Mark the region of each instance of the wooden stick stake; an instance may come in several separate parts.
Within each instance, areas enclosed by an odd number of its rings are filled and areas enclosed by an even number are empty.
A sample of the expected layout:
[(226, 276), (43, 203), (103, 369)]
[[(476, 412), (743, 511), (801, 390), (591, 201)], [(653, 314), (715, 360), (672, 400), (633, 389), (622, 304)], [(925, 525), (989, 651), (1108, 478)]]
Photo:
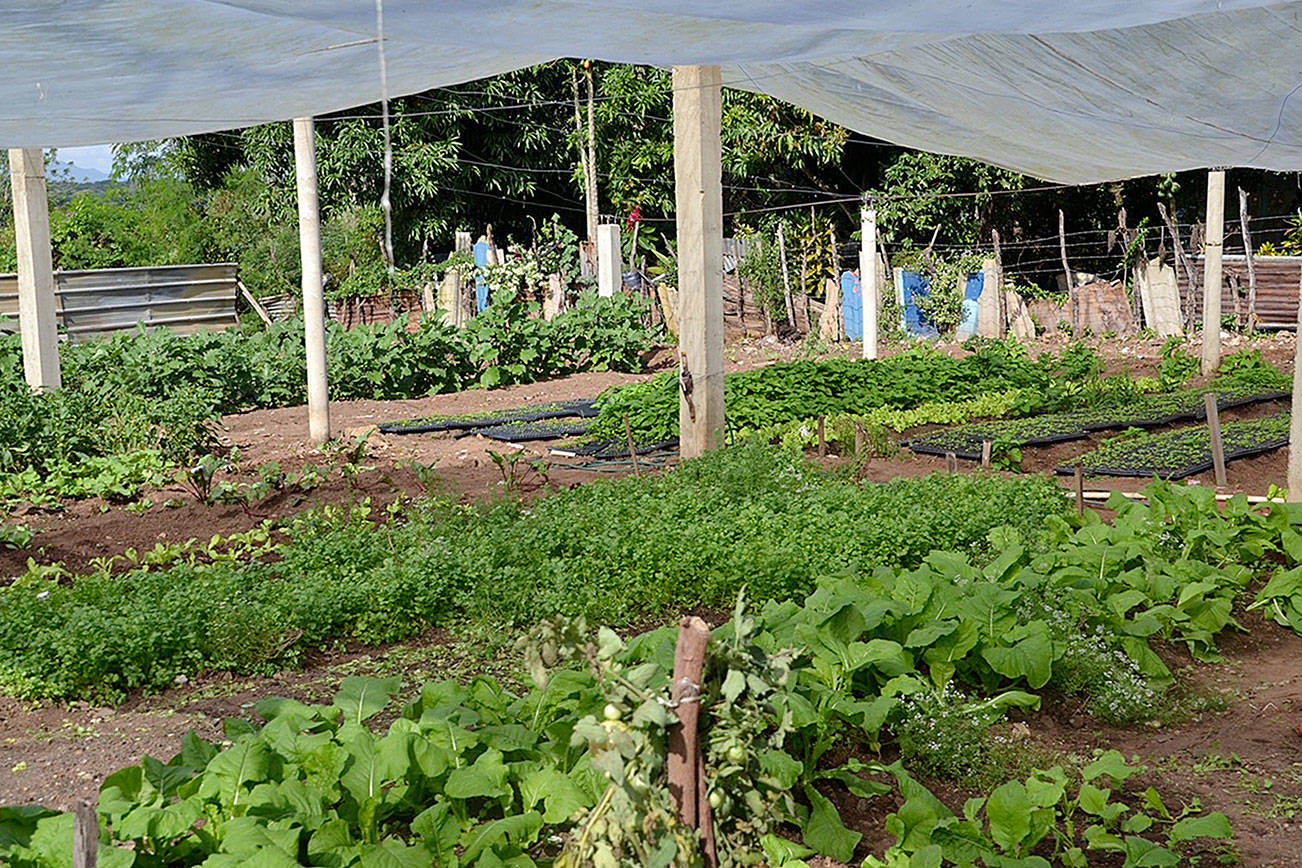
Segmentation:
[(640, 477), (640, 470), (635, 443), (628, 414), (624, 414), (624, 424), (634, 473), (635, 477)]
[(796, 324), (794, 306), (788, 271), (787, 257), (785, 239), (784, 225), (780, 223), (777, 232), (777, 240), (779, 251), (779, 258), (783, 281), (785, 309), (788, 323), (794, 328)]
[(1249, 229), (1250, 218), (1248, 204), (1249, 200), (1248, 193), (1240, 187), (1239, 192), (1241, 233), (1242, 232), (1248, 283), (1247, 316), (1247, 331), (1250, 335), (1255, 333), (1256, 327), (1256, 278), (1254, 252)]
[(1157, 202), (1157, 208), (1161, 217), (1172, 237), (1177, 265), (1182, 266), (1186, 274), (1190, 289), (1185, 301), (1184, 320), (1184, 328), (1186, 332), (1192, 330), (1194, 319), (1194, 299), (1197, 283), (1193, 265), (1186, 255), (1184, 249), (1178, 229), (1162, 202)]
[(996, 293), (998, 305), (998, 338), (1002, 340), (1007, 337), (1008, 322), (1006, 294), (1003, 290), (1003, 273), (1000, 237), (997, 229), (992, 229), (992, 237), (995, 263), (994, 278), (995, 286), (987, 288)]
[(982, 442), (981, 467), (988, 469), (991, 467), (992, 448), (992, 441), (986, 438)]
[(99, 828), (97, 807), (86, 801), (81, 801), (76, 805), (73, 856), (73, 868), (96, 868), (99, 843)]
[(1084, 516), (1085, 504), (1084, 502), (1083, 465), (1080, 461), (1075, 466), (1074, 474), (1076, 498), (1076, 507), (1078, 515)]
[(1209, 434), (1213, 457), (1215, 482), (1218, 487), (1223, 487), (1227, 485), (1227, 478), (1224, 452), (1217, 401), (1215, 393), (1208, 392), (1204, 396), (1205, 407), (1207, 416)]
[(855, 427), (856, 431), (855, 438), (855, 454), (857, 458), (862, 457), (866, 450), (868, 438), (866, 430), (862, 422), (855, 420)]
[(818, 453), (819, 457), (824, 457), (826, 453), (825, 422), (825, 417), (820, 415), (818, 422)]
[(1079, 301), (1075, 289), (1073, 276), (1068, 262), (1065, 235), (1065, 216), (1063, 211), (1059, 208), (1059, 234), (1061, 258), (1066, 281), (1066, 289), (1069, 298), (1071, 318), (1074, 338), (1079, 339), (1080, 335), (1080, 320)]
[(694, 616), (682, 618), (676, 651), (671, 697), (681, 725), (669, 729), (667, 773), (671, 795), (685, 824), (693, 828), (700, 828), (700, 806), (705, 783), (700, 776), (700, 747), (698, 730), (704, 665), (710, 631), (703, 619)]
[(947, 452), (945, 456), (947, 472), (952, 474), (957, 473), (958, 468), (957, 461), (957, 455), (953, 452)]

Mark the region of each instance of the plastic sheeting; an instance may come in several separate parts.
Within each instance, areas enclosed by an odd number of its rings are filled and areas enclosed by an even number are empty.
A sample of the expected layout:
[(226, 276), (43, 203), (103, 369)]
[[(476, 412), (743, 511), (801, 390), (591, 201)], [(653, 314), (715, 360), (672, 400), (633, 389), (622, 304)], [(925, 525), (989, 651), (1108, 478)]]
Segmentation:
[[(725, 84), (775, 95), (862, 132), (908, 146), (971, 156), (1054, 180), (1081, 183), (1216, 164), (1292, 170), (1302, 168), (1302, 64), (1297, 46), (1302, 29), (1302, 2), (1266, 3), (1247, 0), (1078, 0), (1069, 4), (1029, 0), (831, 0), (805, 3), (788, 0), (474, 0), (384, 0), (389, 93), (395, 96), (462, 82), (564, 56), (653, 64), (721, 64)], [(23, 0), (7, 4), (0, 34), (0, 143), (8, 147), (67, 146), (150, 139), (244, 126), (343, 109), (378, 100), (381, 93), (374, 4), (368, 0)]]

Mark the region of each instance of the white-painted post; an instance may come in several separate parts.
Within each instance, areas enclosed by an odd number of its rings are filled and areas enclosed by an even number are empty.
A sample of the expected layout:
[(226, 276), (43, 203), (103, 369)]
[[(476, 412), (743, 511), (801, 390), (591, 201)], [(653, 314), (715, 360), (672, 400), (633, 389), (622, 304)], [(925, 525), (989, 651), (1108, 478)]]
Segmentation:
[(43, 152), (40, 148), (9, 149), (18, 269), (19, 321), (25, 378), (31, 388), (38, 391), (54, 390), (61, 386), (61, 378), (48, 204)]
[(879, 287), (877, 263), (877, 234), (875, 209), (865, 207), (861, 213), (861, 228), (862, 240), (859, 267), (860, 267), (863, 317), (863, 359), (878, 359), (878, 309)]
[(695, 457), (724, 444), (724, 374), (723, 247), (722, 234), (721, 69), (717, 66), (683, 66), (672, 69), (680, 323), (680, 452), (683, 458)]
[(602, 297), (612, 297), (622, 283), (622, 253), (620, 245), (620, 228), (618, 224), (603, 224), (598, 226), (596, 238), (597, 248), (598, 294)]
[(304, 312), (310, 441), (315, 445), (322, 445), (330, 439), (326, 342), (319, 213), (315, 134), (313, 118), (297, 118), (293, 121), (299, 217), (303, 307)]
[(1211, 376), (1219, 368), (1221, 352), (1221, 314), (1225, 171), (1220, 168), (1208, 172), (1205, 254), (1204, 259), (1203, 315), (1201, 371), (1204, 376)]

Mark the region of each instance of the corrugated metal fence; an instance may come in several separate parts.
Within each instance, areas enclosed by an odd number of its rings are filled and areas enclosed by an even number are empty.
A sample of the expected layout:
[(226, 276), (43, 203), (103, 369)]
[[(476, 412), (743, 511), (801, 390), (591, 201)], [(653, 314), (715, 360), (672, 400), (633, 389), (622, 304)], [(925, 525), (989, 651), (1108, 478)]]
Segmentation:
[[(150, 328), (165, 326), (181, 334), (222, 330), (240, 325), (235, 303), (238, 290), (238, 265), (233, 263), (62, 271), (56, 272), (56, 308), (59, 323), (73, 342), (133, 329), (140, 325)], [(0, 278), (0, 318), (9, 317), (16, 322), (18, 311), (17, 274), (2, 274)]]
[[(1256, 309), (1259, 327), (1271, 329), (1295, 329), (1297, 322), (1300, 286), (1302, 279), (1302, 257), (1292, 256), (1274, 257), (1256, 256), (1253, 263), (1256, 276)], [(1246, 258), (1241, 255), (1223, 255), (1222, 315), (1229, 316), (1237, 314), (1246, 320), (1248, 285)], [(1183, 303), (1187, 303), (1189, 296), (1189, 282), (1182, 268), (1176, 268)], [(1197, 284), (1201, 290), (1204, 268), (1203, 256), (1192, 257)], [(1202, 294), (1199, 290), (1193, 297), (1196, 322), (1202, 322)]]

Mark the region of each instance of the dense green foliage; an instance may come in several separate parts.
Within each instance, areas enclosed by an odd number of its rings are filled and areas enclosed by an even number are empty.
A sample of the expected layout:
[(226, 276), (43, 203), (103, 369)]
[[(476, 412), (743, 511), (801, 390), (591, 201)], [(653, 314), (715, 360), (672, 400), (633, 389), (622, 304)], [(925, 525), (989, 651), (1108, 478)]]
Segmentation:
[[(64, 388), (51, 394), (34, 394), (24, 385), (18, 336), (0, 336), (0, 473), (36, 472), (37, 477), (0, 479), (0, 492), (49, 488), (65, 496), (116, 492), (116, 486), (140, 485), (158, 468), (138, 456), (151, 452), (169, 465), (185, 461), (208, 445), (207, 420), (216, 415), (249, 409), (298, 405), (304, 401), (306, 374), (301, 321), (260, 328), (183, 337), (164, 329), (62, 347)], [(622, 295), (607, 300), (588, 293), (574, 307), (550, 321), (535, 317), (529, 304), (504, 300), (459, 331), (429, 317), (414, 332), (401, 323), (347, 329), (332, 323), (327, 330), (331, 398), (338, 400), (411, 398), (480, 386), (489, 388), (591, 370), (637, 371), (655, 336), (642, 323), (639, 301)], [(51, 486), (51, 480), (97, 477), (107, 468), (114, 483), (87, 491), (71, 483)]]
[[(909, 768), (937, 758), (902, 737), (941, 704), (993, 721), (1017, 707), (1035, 707), (1043, 691), (1084, 695), (1105, 721), (1145, 720), (1172, 675), (1151, 647), (1155, 639), (1184, 643), (1199, 660), (1215, 660), (1217, 635), (1234, 624), (1234, 604), (1268, 554), (1297, 562), (1300, 512), (1282, 503), (1263, 515), (1238, 498), (1219, 513), (1208, 490), (1152, 486), (1150, 506), (1117, 499), (1115, 525), (1052, 511), (1032, 549), (1027, 535), (988, 516), (981, 521), (994, 548), (975, 561), (964, 553), (935, 551), (911, 565), (842, 570), (748, 612), (741, 607), (713, 637), (702, 708), (709, 719), (706, 770), (724, 866), (767, 863), (795, 868), (814, 853), (850, 862), (863, 836), (845, 825), (825, 791), (831, 785), (869, 799), (897, 792), (899, 808), (886, 825), (898, 842), (866, 865), (1082, 866), (1110, 851), (1123, 866), (1170, 865), (1231, 833), (1225, 817), (1167, 805), (1158, 792), (1126, 790), (1137, 769), (1113, 750), (1072, 771), (1056, 767), (1015, 777), (954, 813), (914, 779)], [(225, 749), (188, 737), (179, 755), (167, 764), (150, 758), (109, 778), (103, 790), (106, 864), (173, 865), (317, 862), (323, 864), (572, 865), (644, 865), (697, 865), (695, 837), (677, 825), (662, 781), (674, 632), (666, 628), (625, 643), (607, 629), (592, 637), (581, 619), (558, 617), (521, 641), (539, 688), (515, 697), (490, 678), (425, 686), (382, 735), (363, 725), (389, 707), (399, 683), (349, 678), (330, 707), (267, 699), (254, 708), (267, 725), (228, 722)], [(768, 461), (775, 479), (798, 492), (830, 485), (769, 451), (738, 450), (691, 464), (665, 479), (596, 486), (602, 499), (627, 495), (634, 510), (648, 486), (672, 500), (675, 489), (735, 492)], [(38, 809), (4, 809), (0, 854), (23, 866), (47, 866), (67, 847), (70, 818)], [(70, 608), (68, 597), (138, 580), (127, 576), (55, 589), (29, 578), (5, 593), (22, 611), (90, 612), (90, 597)], [(954, 513), (1026, 484), (970, 479), (970, 490), (942, 495), (908, 486), (955, 485), (946, 478), (879, 489), (938, 498)], [(358, 588), (365, 574), (390, 573), (411, 548), (399, 529), (384, 564), (326, 581)], [(422, 588), (411, 582), (398, 594), (372, 596), (374, 617)], [(543, 505), (514, 514), (516, 531), (536, 520), (554, 531)], [(903, 760), (889, 765), (871, 756), (899, 738)], [(313, 544), (302, 526), (282, 555)], [(890, 517), (906, 500), (879, 503), (878, 520)], [(331, 543), (356, 549), (355, 533)], [(304, 587), (282, 586), (285, 596), (300, 596)], [(802, 844), (780, 837), (798, 829)], [(472, 521), (491, 522), (502, 507)]]
[[(1016, 344), (991, 344), (959, 360), (923, 347), (881, 360), (858, 361), (839, 358), (787, 362), (729, 375), (726, 380), (727, 425), (734, 434), (796, 420), (851, 413), (864, 413), (879, 408), (910, 409), (927, 402), (958, 401), (1017, 388), (1033, 388), (1048, 394), (1063, 385), (1061, 362), (1049, 353), (1034, 361)], [(613, 439), (624, 436), (623, 419), (627, 413), (636, 439), (646, 442), (662, 441), (678, 435), (679, 378), (667, 373), (647, 383), (629, 385), (610, 390), (599, 399), (600, 415), (589, 435), (596, 439)]]
[(822, 576), (868, 575), (875, 566), (916, 566), (938, 543), (984, 561), (994, 555), (987, 531), (1000, 524), (1031, 540), (1047, 514), (1063, 513), (1066, 501), (1046, 480), (942, 477), (860, 488), (812, 473), (796, 459), (760, 447), (724, 451), (663, 477), (605, 483), (560, 492), (526, 509), (515, 502), (481, 509), (431, 503), (410, 514), (405, 525), (377, 525), (362, 511), (350, 514), (332, 510), (294, 520), (274, 563), (208, 563), (191, 553), (166, 569), (146, 568), (82, 576), (70, 584), (54, 584), (37, 573), (0, 594), (0, 689), (24, 695), (68, 696), (162, 687), (178, 675), (208, 668), (248, 671), (299, 659), (307, 649), (344, 637), (370, 642), (390, 641), (464, 618), (517, 622), (567, 614), (621, 623), (657, 615), (672, 606), (727, 606), (743, 584), (760, 599), (803, 597)]

